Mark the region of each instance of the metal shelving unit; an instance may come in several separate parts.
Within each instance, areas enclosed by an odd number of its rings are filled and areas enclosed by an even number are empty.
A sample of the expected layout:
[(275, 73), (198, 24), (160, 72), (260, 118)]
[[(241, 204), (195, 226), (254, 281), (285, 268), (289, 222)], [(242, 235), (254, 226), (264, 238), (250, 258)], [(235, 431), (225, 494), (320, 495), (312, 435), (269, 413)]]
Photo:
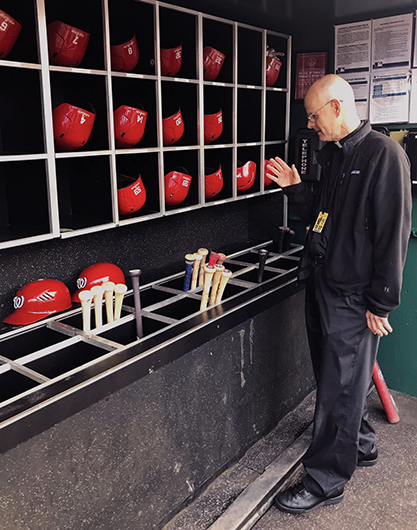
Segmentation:
[[(1, 206), (8, 213), (0, 219), (0, 249), (61, 237), (67, 238), (231, 202), (281, 192), (276, 185), (266, 188), (264, 184), (264, 159), (276, 154), (287, 158), (289, 130), (291, 42), (290, 36), (178, 7), (155, 0), (130, 0), (132, 12), (144, 12), (147, 24), (142, 22), (141, 28), (149, 27), (138, 38), (138, 44), (152, 50), (154, 64), (140, 63), (133, 73), (112, 71), (110, 49), (112, 25), (111, 9), (118, 3), (113, 0), (94, 0), (87, 10), (95, 24), (90, 41), (91, 53), (88, 59), (77, 68), (49, 65), (47, 27), (60, 8), (51, 0), (23, 0), (16, 8), (16, 17), (26, 16), (19, 47), (10, 53), (10, 59), (0, 60), (0, 69), (9, 85), (15, 83), (26, 87), (33, 105), (40, 109), (40, 115), (25, 123), (26, 133), (34, 139), (25, 144), (8, 132), (6, 111), (0, 112), (0, 127), (3, 140), (10, 138), (9, 146), (0, 144), (0, 189), (4, 190)], [(91, 138), (81, 150), (74, 152), (55, 152), (51, 109), (69, 85), (77, 86), (82, 94), (92, 98), (97, 109), (97, 117)], [(120, 89), (140, 92), (145, 88), (155, 96), (147, 101), (155, 112), (147, 117), (155, 137), (128, 149), (116, 149), (113, 125), (113, 112)], [(195, 27), (195, 33), (190, 37), (196, 48), (183, 50), (196, 76), (179, 73), (173, 77), (162, 76), (159, 58), (164, 36), (163, 24), (168, 15), (188, 27)], [(141, 176), (155, 206), (128, 217), (120, 217), (117, 204), (117, 174), (121, 166), (128, 164), (139, 167), (144, 159), (152, 161), (152, 172)], [(162, 125), (164, 103), (173, 90), (183, 94), (184, 108), (192, 117), (185, 125), (191, 139), (169, 147), (163, 147)], [(209, 45), (217, 33), (213, 28), (223, 28), (230, 41), (224, 78), (206, 82), (203, 78), (203, 47)], [(194, 168), (189, 198), (175, 208), (167, 209), (164, 196), (164, 176), (176, 161)], [(204, 105), (217, 96), (228, 104), (225, 116), (230, 133), (224, 140), (220, 137), (215, 143), (204, 145)], [(215, 159), (228, 159), (227, 167), (223, 169), (225, 186), (218, 196), (206, 201), (204, 191), (206, 161)], [(239, 158), (252, 159), (257, 163), (256, 183), (246, 192), (238, 194), (236, 182), (236, 172)], [(267, 87), (265, 77), (267, 44), (286, 54), (276, 86)], [(24, 174), (32, 172), (33, 189), (22, 205), (15, 183), (15, 173)], [(17, 106), (12, 89), (5, 93), (5, 108)], [(100, 190), (97, 199), (91, 198), (91, 205), (79, 198), (84, 194), (93, 195), (94, 189)], [(37, 61), (27, 51), (37, 48)], [(187, 103), (196, 105), (193, 111), (186, 109)], [(180, 38), (185, 39), (185, 33), (178, 27)]]

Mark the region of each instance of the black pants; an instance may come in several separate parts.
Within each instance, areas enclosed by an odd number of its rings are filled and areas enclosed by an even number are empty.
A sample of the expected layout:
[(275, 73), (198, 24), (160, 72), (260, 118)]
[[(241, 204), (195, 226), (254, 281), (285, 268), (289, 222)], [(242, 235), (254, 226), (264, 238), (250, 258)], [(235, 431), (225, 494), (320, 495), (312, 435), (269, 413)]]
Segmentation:
[(306, 292), (306, 320), (313, 367), (317, 383), (317, 393), (312, 444), (302, 460), (307, 473), (304, 484), (308, 491), (317, 495), (327, 495), (347, 482), (356, 469), (358, 454), (369, 454), (375, 442), (375, 432), (369, 422), (366, 404), (366, 398), (371, 380), (380, 337), (374, 335), (367, 326), (364, 295), (336, 296), (323, 279), (321, 266), (315, 266), (308, 280)]

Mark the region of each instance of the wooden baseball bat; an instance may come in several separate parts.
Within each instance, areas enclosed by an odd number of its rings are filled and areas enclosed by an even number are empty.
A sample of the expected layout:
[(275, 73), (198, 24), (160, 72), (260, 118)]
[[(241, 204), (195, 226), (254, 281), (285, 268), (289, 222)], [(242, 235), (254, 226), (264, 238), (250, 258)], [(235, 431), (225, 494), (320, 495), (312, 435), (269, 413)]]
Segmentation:
[(204, 268), (206, 264), (206, 257), (208, 254), (208, 249), (204, 248), (199, 248), (198, 251), (198, 255), (199, 253), (202, 257), (202, 258), (199, 271), (199, 275), (198, 286), (203, 286), (204, 282)]
[(215, 269), (209, 300), (208, 305), (213, 305), (215, 302), (216, 297), (220, 281), (222, 274), (225, 269), (226, 268), (222, 265), (218, 263), (214, 265)]
[(191, 286), (191, 290), (196, 289), (199, 276), (200, 265), (202, 260), (202, 255), (195, 253), (194, 256), (195, 259), (193, 265), (192, 275)]
[(83, 330), (87, 332), (91, 330), (91, 302), (93, 298), (93, 293), (89, 290), (84, 290), (79, 293), (79, 297), (81, 304), (82, 308), (83, 322)]
[(128, 271), (131, 278), (134, 296), (135, 309), (136, 327), (137, 336), (139, 339), (143, 338), (143, 326), (141, 310), (139, 278), (141, 272), (140, 268)]
[(115, 287), (115, 283), (110, 281), (102, 283), (102, 286), (104, 289), (105, 304), (106, 308), (107, 323), (112, 322), (114, 321), (113, 304), (113, 292)]
[(183, 291), (187, 291), (190, 290), (191, 279), (192, 275), (193, 265), (195, 258), (194, 254), (189, 254), (185, 255), (185, 274), (183, 287)]
[(124, 296), (127, 290), (127, 286), (124, 284), (116, 284), (115, 287), (115, 310), (114, 319), (117, 320), (120, 318), (121, 314), (122, 304)]
[(226, 259), (228, 257), (223, 253), (218, 253), (219, 257), (217, 261), (218, 264), (222, 265)]
[(205, 271), (204, 281), (200, 310), (202, 310), (206, 309), (208, 301), (210, 289), (211, 281), (215, 270), (214, 266), (208, 265), (206, 265), (204, 269)]
[(102, 323), (102, 300), (104, 292), (104, 288), (101, 286), (96, 285), (91, 288), (91, 291), (94, 297), (95, 320), (95, 326), (96, 328), (100, 328), (103, 324)]
[(263, 276), (265, 264), (269, 254), (269, 251), (265, 249), (259, 249), (258, 252), (258, 266), (257, 283), (261, 283), (263, 279)]
[(394, 400), (387, 386), (381, 370), (377, 362), (376, 361), (373, 370), (373, 380), (377, 391), (380, 398), (389, 422), (392, 423), (398, 423), (400, 418), (399, 419), (398, 410)]
[(226, 269), (225, 269), (222, 274), (222, 275), (217, 293), (215, 302), (216, 304), (221, 302), (222, 301), (222, 297), (227, 283), (231, 276), (232, 276), (232, 272), (230, 270)]

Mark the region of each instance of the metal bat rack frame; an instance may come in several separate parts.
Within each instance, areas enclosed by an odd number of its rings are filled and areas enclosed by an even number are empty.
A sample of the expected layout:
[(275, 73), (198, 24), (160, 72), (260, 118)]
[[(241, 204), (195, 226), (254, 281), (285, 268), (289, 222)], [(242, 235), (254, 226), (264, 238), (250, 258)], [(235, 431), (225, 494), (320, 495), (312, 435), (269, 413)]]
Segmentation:
[[(83, 331), (81, 308), (73, 309), (37, 323), (5, 333), (0, 339), (0, 428), (2, 432), (0, 450), (4, 450), (43, 430), (57, 421), (85, 407), (118, 389), (146, 375), (268, 307), (298, 291), (295, 279), (302, 246), (294, 245), (284, 254), (274, 252), (274, 241), (252, 241), (236, 245), (224, 263), (233, 273), (226, 287), (222, 302), (199, 311), (203, 286), (190, 291), (183, 291), (184, 270), (153, 279), (142, 285), (140, 289), (144, 337), (138, 341), (136, 334), (133, 294), (130, 289), (125, 296), (120, 319), (87, 332)], [(258, 251), (261, 247), (269, 250), (261, 283), (257, 283), (258, 271)]]

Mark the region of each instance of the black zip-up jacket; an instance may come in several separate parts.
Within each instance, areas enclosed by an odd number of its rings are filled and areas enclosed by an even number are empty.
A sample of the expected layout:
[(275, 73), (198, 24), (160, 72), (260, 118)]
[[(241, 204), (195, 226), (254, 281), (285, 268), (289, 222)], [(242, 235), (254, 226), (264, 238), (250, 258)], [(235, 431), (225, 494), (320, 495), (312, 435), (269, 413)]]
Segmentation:
[[(411, 212), (412, 206), (410, 164), (406, 153), (396, 141), (372, 129), (366, 120), (343, 144), (343, 161), (337, 176), (335, 203), (331, 229), (323, 265), (323, 274), (330, 288), (337, 294), (365, 293), (367, 308), (376, 315), (384, 317), (399, 305), (403, 270), (411, 227)], [(320, 195), (331, 164), (335, 146), (328, 142), (319, 152), (317, 158), (324, 171), (316, 197), (307, 184), (303, 182), (282, 189), (289, 199), (289, 205), (302, 220), (313, 226), (319, 213)], [(299, 281), (305, 280), (311, 268), (311, 258), (309, 251), (311, 229), (306, 239), (305, 249), (299, 267)]]

